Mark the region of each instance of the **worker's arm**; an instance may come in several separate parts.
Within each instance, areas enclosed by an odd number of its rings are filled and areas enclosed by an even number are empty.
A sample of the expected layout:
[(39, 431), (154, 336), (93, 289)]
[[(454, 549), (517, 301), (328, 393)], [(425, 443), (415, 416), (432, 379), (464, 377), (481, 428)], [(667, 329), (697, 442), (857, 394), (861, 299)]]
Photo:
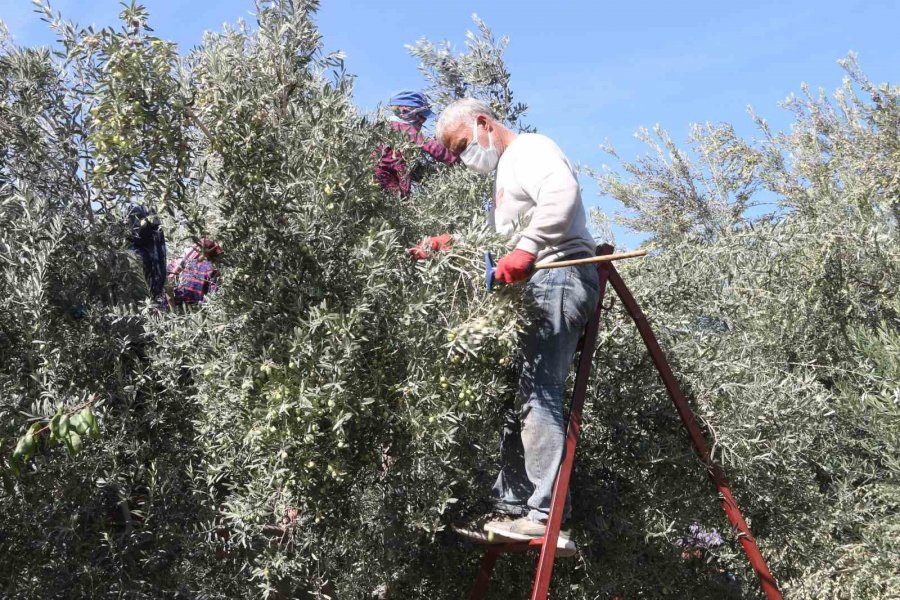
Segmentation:
[(422, 242), (413, 247), (408, 249), (408, 253), (416, 260), (425, 260), (430, 255), (439, 251), (444, 252), (449, 251), (452, 246), (453, 235), (446, 233), (438, 236), (429, 236)]
[(569, 234), (573, 220), (581, 206), (577, 181), (564, 161), (557, 159), (556, 164), (544, 160), (540, 161), (540, 171), (533, 165), (523, 167), (527, 172), (521, 174), (519, 179), (523, 184), (523, 188), (535, 204), (530, 221), (523, 232), (514, 250), (498, 261), (494, 275), (495, 281), (510, 284), (525, 280), (530, 276), (540, 251), (549, 246), (559, 245)]
[(410, 140), (435, 159), (446, 164), (453, 164), (458, 160), (458, 156), (446, 148), (439, 142), (435, 139), (431, 139), (427, 138), (420, 132), (410, 125), (403, 123), (391, 124), (397, 129), (405, 130), (410, 137)]
[(453, 164), (458, 160), (458, 156), (446, 148), (439, 142), (435, 139), (427, 139), (421, 144), (421, 148), (427, 153), (437, 160), (447, 164)]
[(518, 165), (518, 175), (525, 191), (533, 200), (535, 204), (530, 221), (522, 233), (516, 248), (535, 255), (548, 246), (557, 246), (568, 237), (574, 218), (582, 208), (578, 183), (568, 164), (559, 156), (545, 155), (540, 162), (540, 169), (526, 163)]

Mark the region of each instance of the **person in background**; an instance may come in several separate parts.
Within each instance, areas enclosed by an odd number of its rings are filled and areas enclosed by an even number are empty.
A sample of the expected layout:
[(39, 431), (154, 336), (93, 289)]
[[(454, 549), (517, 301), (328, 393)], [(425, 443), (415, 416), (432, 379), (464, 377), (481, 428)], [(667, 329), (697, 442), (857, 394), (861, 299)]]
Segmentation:
[(173, 288), (172, 301), (175, 306), (197, 304), (203, 301), (207, 295), (217, 290), (220, 273), (216, 265), (216, 259), (224, 254), (222, 247), (208, 238), (203, 238), (180, 258), (168, 264), (168, 279)]
[[(416, 91), (403, 91), (394, 95), (388, 102), (392, 112), (391, 125), (392, 130), (405, 132), (413, 143), (422, 149), (423, 153), (437, 161), (447, 164), (454, 164), (459, 158), (435, 140), (427, 138), (420, 132), (428, 118), (434, 115), (424, 94)], [(415, 178), (415, 163), (411, 169), (406, 159), (413, 160), (413, 157), (404, 157), (401, 151), (386, 145), (380, 148), (380, 159), (375, 168), (375, 176), (382, 188), (403, 198), (410, 196), (412, 182)]]
[(145, 277), (151, 296), (160, 309), (164, 311), (168, 309), (165, 292), (165, 286), (167, 270), (167, 256), (165, 236), (161, 225), (156, 215), (143, 206), (137, 205), (132, 205), (127, 212), (127, 221), (130, 232), (131, 249), (141, 258)]

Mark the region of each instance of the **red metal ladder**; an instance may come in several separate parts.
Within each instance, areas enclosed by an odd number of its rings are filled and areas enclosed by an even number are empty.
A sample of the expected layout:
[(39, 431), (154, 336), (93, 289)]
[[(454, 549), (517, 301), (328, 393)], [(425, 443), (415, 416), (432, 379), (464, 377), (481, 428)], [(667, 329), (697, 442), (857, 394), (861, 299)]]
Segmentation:
[[(766, 564), (733, 496), (720, 466), (713, 462), (704, 436), (661, 350), (654, 334), (640, 308), (612, 263), (608, 262), (599, 265), (599, 297), (596, 309), (583, 334), (566, 435), (565, 453), (554, 486), (545, 536), (539, 539), (487, 544), (479, 572), (470, 595), (470, 600), (481, 600), (485, 596), (494, 566), (499, 555), (509, 553), (523, 553), (538, 549), (539, 555), (531, 600), (547, 600), (556, 555), (558, 539), (581, 426), (581, 417), (591, 370), (607, 283), (611, 285), (634, 321), (686, 429), (695, 452), (707, 469), (708, 473), (722, 500), (723, 507), (731, 523), (739, 532), (738, 537), (768, 599), (781, 600), (782, 596)], [(597, 249), (599, 255), (612, 254), (613, 246), (605, 244)]]

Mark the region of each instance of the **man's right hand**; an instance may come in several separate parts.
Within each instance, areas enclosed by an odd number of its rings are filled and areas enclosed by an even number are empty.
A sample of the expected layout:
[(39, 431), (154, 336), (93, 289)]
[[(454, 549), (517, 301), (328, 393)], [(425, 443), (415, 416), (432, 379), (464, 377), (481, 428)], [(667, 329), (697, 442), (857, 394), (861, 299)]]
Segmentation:
[(437, 236), (432, 236), (428, 237), (421, 243), (413, 247), (408, 249), (408, 253), (416, 260), (425, 260), (432, 253), (440, 251), (447, 251), (452, 247), (451, 242), (453, 238), (451, 234), (444, 234)]
[(535, 262), (537, 258), (535, 254), (519, 249), (514, 249), (513, 251), (500, 259), (497, 263), (494, 273), (494, 280), (506, 284), (511, 284), (528, 279), (534, 270)]

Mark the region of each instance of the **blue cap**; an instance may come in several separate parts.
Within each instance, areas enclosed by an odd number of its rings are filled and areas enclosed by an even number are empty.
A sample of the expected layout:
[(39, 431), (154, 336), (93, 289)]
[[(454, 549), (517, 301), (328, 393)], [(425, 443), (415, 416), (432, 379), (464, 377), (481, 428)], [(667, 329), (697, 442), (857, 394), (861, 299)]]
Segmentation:
[(430, 110), (430, 104), (426, 96), (421, 92), (409, 90), (405, 90), (394, 94), (389, 101), (389, 106), (403, 106), (422, 109), (417, 113), (427, 118), (434, 116), (434, 112)]

